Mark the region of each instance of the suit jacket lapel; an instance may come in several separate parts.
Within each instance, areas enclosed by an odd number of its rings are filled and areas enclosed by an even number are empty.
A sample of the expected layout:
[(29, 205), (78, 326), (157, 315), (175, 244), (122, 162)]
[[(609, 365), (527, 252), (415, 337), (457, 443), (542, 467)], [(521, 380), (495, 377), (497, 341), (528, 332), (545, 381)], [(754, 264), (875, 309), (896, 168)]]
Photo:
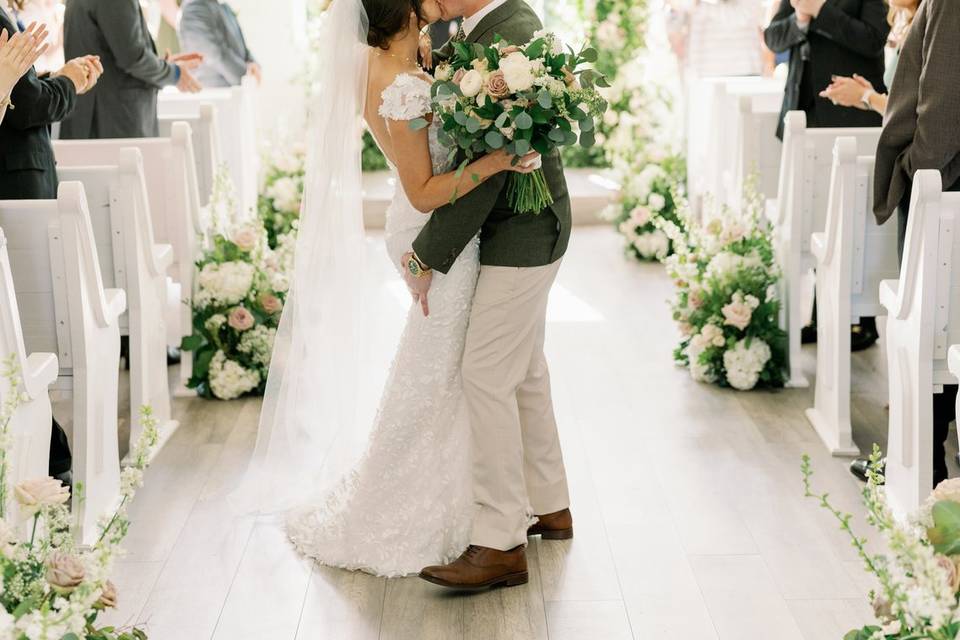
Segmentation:
[(479, 41), (479, 39), (487, 35), (509, 19), (518, 9), (518, 4), (523, 0), (506, 0), (508, 1), (483, 18), (466, 39), (466, 42), (474, 43)]

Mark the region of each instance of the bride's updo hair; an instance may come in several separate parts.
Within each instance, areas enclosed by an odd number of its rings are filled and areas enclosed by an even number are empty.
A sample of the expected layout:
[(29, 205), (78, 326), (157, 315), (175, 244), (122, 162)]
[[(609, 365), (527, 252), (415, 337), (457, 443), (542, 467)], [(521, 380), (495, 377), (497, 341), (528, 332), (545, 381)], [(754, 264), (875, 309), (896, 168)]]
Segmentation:
[(423, 19), (422, 6), (421, 0), (362, 0), (364, 8), (367, 14), (369, 25), (367, 40), (369, 46), (386, 50), (397, 35), (402, 33), (408, 28), (411, 11), (415, 12), (418, 17)]

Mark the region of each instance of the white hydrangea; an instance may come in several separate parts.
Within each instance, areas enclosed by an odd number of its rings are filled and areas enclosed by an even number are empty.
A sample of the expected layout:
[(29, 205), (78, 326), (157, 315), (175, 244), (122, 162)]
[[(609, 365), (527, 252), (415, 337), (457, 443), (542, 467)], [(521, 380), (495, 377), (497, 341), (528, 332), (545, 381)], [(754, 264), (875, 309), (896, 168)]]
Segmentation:
[(223, 325), (226, 324), (227, 320), (226, 316), (222, 314), (215, 314), (208, 318), (204, 324), (205, 329), (212, 334), (216, 334)]
[(698, 382), (708, 383), (712, 383), (716, 382), (716, 377), (709, 365), (701, 364), (698, 360), (707, 346), (701, 341), (695, 339), (690, 342), (685, 352), (689, 362), (689, 368), (692, 379)]
[(666, 198), (662, 195), (658, 193), (651, 193), (648, 199), (648, 204), (650, 209), (655, 212), (661, 212), (666, 205)]
[(276, 329), (267, 327), (263, 325), (257, 325), (255, 328), (244, 333), (238, 346), (238, 350), (242, 353), (250, 355), (253, 361), (267, 369), (270, 363), (276, 334)]
[(662, 230), (656, 229), (640, 235), (633, 241), (633, 246), (644, 259), (664, 259), (667, 255), (669, 251), (669, 239)]
[(754, 338), (747, 347), (747, 339), (740, 340), (735, 346), (724, 353), (724, 364), (727, 374), (727, 381), (733, 388), (744, 391), (753, 389), (756, 385), (760, 375), (772, 355), (769, 345), (761, 340)]
[(299, 212), (301, 201), (300, 185), (298, 180), (292, 177), (284, 177), (277, 180), (266, 189), (265, 195), (272, 200), (278, 210), (289, 212)]
[(195, 303), (201, 307), (213, 304), (220, 305), (231, 305), (239, 303), (247, 297), (253, 284), (256, 268), (250, 263), (239, 261), (232, 261), (223, 263), (209, 263), (202, 268), (197, 277), (197, 293), (195, 297)]
[(711, 259), (706, 270), (706, 276), (709, 278), (716, 278), (722, 281), (728, 280), (736, 276), (741, 270), (762, 266), (762, 261), (758, 255), (752, 254), (748, 256), (742, 256), (729, 252), (720, 252)]
[(211, 390), (215, 396), (223, 400), (229, 400), (237, 398), (255, 389), (260, 384), (260, 375), (257, 371), (247, 369), (235, 361), (228, 359), (222, 350), (218, 350), (211, 361), (209, 371), (209, 380)]

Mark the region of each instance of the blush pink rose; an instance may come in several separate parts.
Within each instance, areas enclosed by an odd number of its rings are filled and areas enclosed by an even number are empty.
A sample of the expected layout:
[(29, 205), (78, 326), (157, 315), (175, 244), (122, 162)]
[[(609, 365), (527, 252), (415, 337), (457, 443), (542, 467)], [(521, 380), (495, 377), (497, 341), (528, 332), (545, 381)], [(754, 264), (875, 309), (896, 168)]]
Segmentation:
[(510, 94), (510, 90), (502, 71), (498, 70), (490, 74), (486, 82), (486, 86), (487, 94), (492, 97), (498, 99), (504, 98)]
[(454, 74), (452, 80), (455, 84), (459, 85), (466, 73), (465, 69), (458, 69)]
[(507, 56), (513, 53), (520, 52), (521, 48), (515, 45), (510, 45), (500, 50), (501, 57)]
[(242, 332), (251, 329), (255, 323), (255, 319), (248, 309), (242, 306), (235, 307), (229, 315), (228, 322), (229, 326), (237, 331)]
[(249, 252), (253, 250), (257, 245), (259, 238), (256, 230), (249, 226), (245, 226), (235, 231), (232, 238), (233, 243), (242, 251)]
[(743, 302), (736, 300), (723, 307), (722, 312), (725, 320), (724, 324), (743, 330), (749, 325), (752, 317), (752, 310), (750, 306)]
[(263, 293), (259, 298), (259, 303), (265, 312), (272, 315), (280, 312), (283, 307), (282, 301), (275, 295), (268, 293)]

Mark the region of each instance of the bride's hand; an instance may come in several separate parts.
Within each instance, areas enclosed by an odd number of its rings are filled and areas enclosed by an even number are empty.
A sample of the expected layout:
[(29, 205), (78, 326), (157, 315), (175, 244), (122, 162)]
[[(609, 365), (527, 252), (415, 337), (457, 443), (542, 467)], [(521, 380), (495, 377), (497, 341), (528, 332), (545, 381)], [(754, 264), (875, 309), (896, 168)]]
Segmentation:
[(525, 174), (530, 174), (542, 167), (542, 158), (540, 154), (536, 152), (532, 152), (522, 157), (515, 163), (516, 156), (508, 152), (504, 149), (500, 149), (489, 155), (497, 165), (500, 171), (507, 171)]

